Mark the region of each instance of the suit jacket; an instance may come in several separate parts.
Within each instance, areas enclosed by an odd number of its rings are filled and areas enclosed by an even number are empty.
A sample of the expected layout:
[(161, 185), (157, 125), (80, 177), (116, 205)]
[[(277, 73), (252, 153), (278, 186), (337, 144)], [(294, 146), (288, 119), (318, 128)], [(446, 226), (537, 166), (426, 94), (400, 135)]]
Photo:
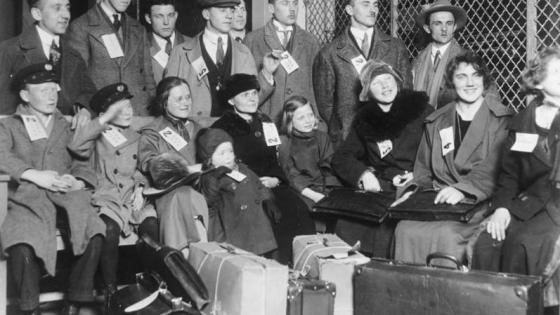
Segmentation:
[[(148, 37), (150, 44), (150, 55), (152, 63), (152, 69), (154, 77), (155, 83), (157, 84), (163, 79), (164, 73), (165, 68), (155, 59), (155, 55), (160, 51), (166, 47), (160, 47), (156, 41), (152, 32), (150, 32)], [(180, 44), (184, 42), (188, 37), (182, 34), (175, 30), (175, 39), (173, 45), (175, 47)]]
[(124, 36), (124, 57), (110, 58), (102, 37), (107, 34), (114, 34), (115, 32), (99, 5), (95, 5), (84, 14), (71, 23), (68, 34), (70, 46), (77, 50), (85, 61), (88, 67), (88, 73), (98, 89), (113, 83), (122, 82), (128, 85), (130, 93), (134, 96), (132, 102), (136, 115), (148, 115), (147, 107), (151, 99), (155, 94), (155, 85), (149, 51), (149, 44), (146, 31), (142, 25), (130, 16), (126, 15), (122, 24)]
[[(200, 44), (202, 32), (195, 37), (188, 39), (173, 50), (164, 75), (165, 77), (172, 76), (176, 76), (185, 79), (189, 84), (191, 92), (192, 102), (192, 119), (197, 121), (203, 127), (208, 127), (219, 117), (211, 117), (211, 108), (212, 101), (211, 97), (209, 80), (207, 74), (199, 79), (197, 72), (192, 64), (197, 60), (202, 60), (202, 49)], [(248, 48), (244, 45), (232, 39), (232, 63), (231, 74), (242, 73), (257, 75), (257, 68), (253, 56)], [(258, 77), (261, 87), (259, 95), (260, 102), (265, 102), (275, 88), (271, 86), (260, 72)]]
[[(299, 68), (289, 75), (281, 65), (274, 75), (276, 87), (270, 98), (262, 104), (260, 111), (272, 118), (275, 122), (279, 122), (285, 100), (291, 96), (296, 95), (302, 96), (308, 99), (311, 103), (315, 110), (317, 110), (316, 105), (312, 82), (312, 69), (313, 61), (320, 48), (319, 42), (313, 35), (294, 24), (294, 30), (290, 39), (288, 50), (297, 63)], [(258, 68), (262, 68), (263, 57), (268, 53), (274, 50), (285, 50), (282, 45), (278, 37), (274, 26), (271, 19), (265, 26), (246, 35), (244, 42), (251, 51), (254, 57)]]
[[(362, 54), (355, 43), (350, 34), (350, 30), (348, 27), (342, 34), (337, 37), (329, 44), (323, 47), (315, 59), (313, 67), (313, 84), (318, 108), (320, 114), (327, 124), (330, 136), (335, 147), (347, 136), (359, 103), (359, 94), (362, 87), (359, 79), (359, 75), (352, 63), (352, 59)], [(405, 88), (412, 88), (411, 68), (408, 51), (402, 41), (385, 34), (376, 28), (374, 34), (368, 59), (382, 60), (390, 65), (402, 75)]]
[[(32, 64), (47, 62), (48, 60), (43, 51), (42, 45), (35, 24), (25, 29), (19, 36), (6, 40), (0, 44), (0, 98), (2, 101), (0, 108), (0, 114), (5, 115), (14, 114), (18, 101), (18, 97), (17, 93), (11, 90), (11, 82), (14, 75), (21, 69)], [(58, 108), (64, 115), (73, 115), (73, 105), (77, 103), (85, 107), (89, 107), (89, 102), (96, 90), (95, 86), (86, 71), (87, 67), (78, 52), (68, 45), (67, 37), (61, 37), (60, 45), (62, 50), (61, 69), (61, 80), (60, 84), (61, 88), (58, 101)]]

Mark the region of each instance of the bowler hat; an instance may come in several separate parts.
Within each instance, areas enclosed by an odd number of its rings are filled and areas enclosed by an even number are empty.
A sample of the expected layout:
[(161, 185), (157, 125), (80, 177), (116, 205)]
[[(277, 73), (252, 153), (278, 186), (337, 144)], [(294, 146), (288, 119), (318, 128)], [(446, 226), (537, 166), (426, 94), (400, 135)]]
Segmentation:
[(58, 80), (52, 64), (48, 63), (36, 63), (23, 68), (17, 72), (13, 79), (12, 84), (12, 89), (17, 92), (25, 87), (26, 84), (39, 84), (49, 82), (58, 82)]
[(447, 11), (452, 13), (454, 16), (457, 29), (461, 29), (466, 24), (467, 20), (467, 16), (466, 12), (463, 8), (456, 6), (452, 5), (448, 0), (438, 0), (424, 8), (420, 14), (416, 16), (415, 20), (418, 26), (422, 27), (428, 24), (428, 19), (430, 15), (435, 12)]
[(116, 83), (104, 87), (97, 92), (92, 98), (90, 102), (90, 107), (95, 113), (99, 113), (104, 112), (113, 104), (124, 99), (129, 99), (133, 97), (130, 93), (126, 84), (122, 83)]
[(203, 8), (216, 7), (234, 7), (240, 4), (240, 0), (197, 0), (199, 1), (199, 5)]

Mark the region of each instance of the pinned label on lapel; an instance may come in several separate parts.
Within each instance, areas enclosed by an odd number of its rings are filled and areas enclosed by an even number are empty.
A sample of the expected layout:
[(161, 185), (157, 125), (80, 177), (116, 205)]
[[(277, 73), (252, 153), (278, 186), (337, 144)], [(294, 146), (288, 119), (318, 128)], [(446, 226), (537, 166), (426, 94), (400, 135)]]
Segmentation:
[(197, 77), (199, 81), (206, 76), (209, 72), (208, 68), (202, 56), (192, 62), (192, 66), (196, 72), (197, 73)]
[(183, 148), (188, 144), (187, 141), (172, 129), (169, 127), (167, 127), (162, 130), (159, 133), (166, 142), (172, 146), (175, 150), (179, 151)]
[(439, 131), (440, 135), (442, 147), (442, 155), (444, 156), (451, 152), (455, 149), (454, 144), (453, 127), (448, 127)]
[(234, 170), (229, 173), (225, 174), (229, 177), (233, 179), (238, 182), (242, 182), (247, 176), (240, 172), (236, 170)]
[(385, 141), (377, 142), (377, 144), (380, 154), (381, 159), (382, 159), (386, 156), (392, 151), (393, 147), (392, 141), (390, 140), (383, 140)]
[(118, 130), (113, 128), (109, 128), (102, 133), (104, 137), (113, 147), (117, 147), (123, 144), (127, 141), (127, 138)]
[(46, 131), (44, 127), (37, 117), (33, 115), (21, 115), (23, 121), (27, 132), (29, 136), (31, 141), (35, 141), (40, 139), (44, 139), (48, 138), (48, 136)]
[(288, 51), (284, 51), (281, 55), (280, 63), (284, 69), (288, 74), (290, 74), (295, 71), (299, 68), (299, 66), (295, 60)]
[(117, 36), (115, 33), (111, 33), (113, 34), (106, 34), (101, 36), (102, 39), (104, 43), (106, 49), (110, 57), (114, 59), (114, 58), (123, 57), (124, 53), (121, 46)]
[(358, 76), (361, 72), (361, 71), (366, 64), (367, 61), (364, 56), (361, 55), (351, 59), (351, 61), (358, 74)]
[(529, 153), (533, 152), (538, 142), (538, 134), (524, 133), (516, 132), (515, 137), (515, 142), (511, 148), (511, 151), (515, 151)]
[(161, 50), (153, 56), (157, 63), (164, 68), (166, 67), (169, 59), (169, 55), (166, 54), (164, 50)]
[(263, 122), (262, 126), (265, 139), (267, 146), (276, 146), (281, 144), (281, 142), (279, 134), (275, 124), (270, 122)]

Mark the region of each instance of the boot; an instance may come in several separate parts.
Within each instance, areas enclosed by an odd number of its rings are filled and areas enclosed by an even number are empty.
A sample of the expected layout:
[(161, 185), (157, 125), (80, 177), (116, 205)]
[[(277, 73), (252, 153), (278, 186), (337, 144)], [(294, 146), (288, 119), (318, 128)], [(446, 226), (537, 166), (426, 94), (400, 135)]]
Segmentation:
[(111, 305), (111, 299), (114, 294), (117, 290), (117, 288), (115, 284), (110, 284), (105, 287), (104, 294), (104, 315), (110, 315)]

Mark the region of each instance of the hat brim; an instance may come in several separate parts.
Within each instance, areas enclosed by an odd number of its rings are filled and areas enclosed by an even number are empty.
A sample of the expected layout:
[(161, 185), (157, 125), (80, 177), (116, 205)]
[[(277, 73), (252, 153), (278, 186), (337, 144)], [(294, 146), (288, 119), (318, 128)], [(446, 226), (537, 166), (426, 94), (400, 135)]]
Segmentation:
[(240, 1), (229, 1), (231, 2), (227, 2), (215, 4), (210, 5), (210, 4), (206, 5), (202, 5), (200, 6), (204, 9), (214, 7), (223, 8), (227, 8), (231, 7), (233, 8), (240, 4)]
[(182, 185), (189, 185), (196, 181), (202, 174), (202, 172), (195, 172), (197, 173), (192, 173), (165, 188), (161, 189), (160, 189), (153, 187), (148, 187), (143, 190), (143, 194), (146, 196), (154, 196), (164, 194)]
[(427, 19), (429, 15), (435, 12), (439, 12), (444, 11), (450, 12), (454, 15), (455, 19), (455, 23), (457, 26), (457, 30), (463, 28), (466, 24), (467, 20), (467, 16), (466, 11), (462, 8), (456, 6), (450, 5), (445, 5), (441, 6), (435, 6), (426, 10), (421, 12), (420, 14), (416, 16), (415, 20), (417, 25), (422, 29), (424, 25), (427, 25)]

